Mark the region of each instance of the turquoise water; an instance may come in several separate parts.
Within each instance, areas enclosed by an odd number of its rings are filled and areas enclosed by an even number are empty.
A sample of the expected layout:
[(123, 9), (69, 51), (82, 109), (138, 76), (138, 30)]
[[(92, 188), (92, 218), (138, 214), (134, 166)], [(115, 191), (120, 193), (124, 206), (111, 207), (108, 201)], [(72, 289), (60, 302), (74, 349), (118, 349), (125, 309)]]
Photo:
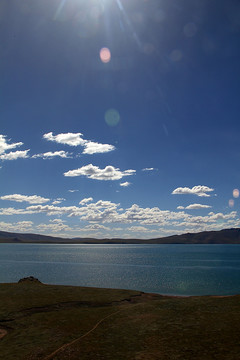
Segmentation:
[(173, 295), (225, 295), (240, 294), (240, 245), (79, 245), (25, 244), (0, 244), (0, 282), (15, 282), (23, 277), (32, 275), (38, 278), (44, 283), (130, 289)]

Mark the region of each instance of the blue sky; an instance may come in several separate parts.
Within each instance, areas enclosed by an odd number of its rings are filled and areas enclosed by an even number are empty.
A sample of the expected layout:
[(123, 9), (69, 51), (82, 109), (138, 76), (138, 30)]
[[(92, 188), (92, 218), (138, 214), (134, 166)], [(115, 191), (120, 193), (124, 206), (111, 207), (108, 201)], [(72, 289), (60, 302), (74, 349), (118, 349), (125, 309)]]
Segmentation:
[(0, 199), (0, 228), (5, 231), (30, 232), (70, 237), (125, 237), (150, 238), (175, 234), (239, 227), (240, 150), (239, 146), (240, 82), (239, 55), (240, 6), (238, 1), (172, 0), (45, 0), (5, 1), (0, 2), (0, 40), (1, 53), (0, 112), (1, 116), (0, 143), (0, 174), (1, 178)]

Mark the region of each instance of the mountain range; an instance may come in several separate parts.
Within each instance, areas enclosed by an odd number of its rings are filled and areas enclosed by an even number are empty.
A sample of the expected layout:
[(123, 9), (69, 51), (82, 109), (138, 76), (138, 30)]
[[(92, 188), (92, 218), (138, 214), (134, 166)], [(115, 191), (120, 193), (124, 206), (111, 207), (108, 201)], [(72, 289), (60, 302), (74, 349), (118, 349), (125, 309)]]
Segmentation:
[(128, 239), (114, 238), (110, 239), (80, 238), (66, 238), (49, 236), (37, 234), (23, 233), (16, 233), (0, 231), (0, 243), (39, 243), (72, 244), (240, 244), (240, 228), (233, 228), (231, 229), (225, 229), (218, 231), (207, 231), (196, 233), (189, 233), (178, 235), (174, 235), (166, 237), (149, 239)]

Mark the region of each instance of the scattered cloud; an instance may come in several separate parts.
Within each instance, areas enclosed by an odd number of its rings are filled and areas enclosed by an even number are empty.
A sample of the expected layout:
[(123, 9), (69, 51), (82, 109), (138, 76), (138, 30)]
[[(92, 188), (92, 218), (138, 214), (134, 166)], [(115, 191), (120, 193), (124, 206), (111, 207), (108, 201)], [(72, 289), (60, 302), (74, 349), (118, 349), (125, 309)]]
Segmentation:
[(84, 148), (83, 154), (89, 154), (102, 153), (106, 153), (115, 150), (115, 146), (108, 144), (103, 144), (95, 142), (89, 141), (85, 143)]
[(91, 197), (87, 198), (85, 198), (80, 201), (79, 203), (80, 205), (84, 205), (88, 203), (89, 202), (93, 201), (93, 198)]
[(19, 221), (21, 222), (10, 223), (4, 222), (0, 222), (0, 227), (2, 231), (17, 232), (26, 232), (31, 230), (32, 228), (33, 222), (31, 221)]
[(103, 144), (89, 140), (83, 139), (83, 134), (81, 133), (61, 133), (53, 136), (53, 132), (50, 132), (43, 135), (43, 138), (49, 141), (58, 142), (56, 143), (72, 146), (82, 146), (84, 147), (83, 154), (89, 154), (104, 153), (109, 152), (115, 150), (115, 146), (108, 144)]
[[(82, 231), (85, 235), (89, 230), (89, 234), (94, 230), (94, 237), (110, 236), (114, 236), (114, 231), (121, 231), (121, 237), (136, 236), (134, 233), (138, 233), (138, 237), (164, 236), (164, 234), (176, 234), (188, 232), (195, 232), (211, 230), (216, 230), (228, 227), (239, 227), (240, 221), (235, 210), (228, 213), (220, 213), (210, 212), (204, 216), (196, 216), (185, 212), (183, 208), (178, 206), (178, 211), (162, 210), (157, 207), (142, 207), (136, 204), (124, 209), (117, 203), (105, 200), (100, 200), (94, 203), (92, 198), (85, 198), (80, 201), (79, 206), (62, 206), (51, 204), (43, 204), (39, 203), (34, 206), (34, 200), (26, 196), (31, 205), (21, 209), (15, 208), (0, 208), (0, 215), (10, 216), (13, 215), (37, 214), (45, 214), (54, 218), (47, 223), (41, 223), (32, 230), (47, 233), (52, 233), (61, 235), (62, 232), (68, 233), (77, 232), (78, 236)], [(6, 231), (18, 230), (32, 226), (32, 223), (9, 223), (2, 226)], [(71, 217), (78, 217), (80, 221), (85, 223), (83, 227), (73, 226), (72, 228), (68, 223)], [(5, 196), (11, 196), (12, 200), (20, 202), (25, 201), (24, 195), (14, 194)], [(190, 204), (184, 209), (195, 209), (200, 208), (201, 204)], [(124, 228), (108, 228), (108, 224), (122, 224)], [(53, 201), (61, 201), (61, 197)], [(60, 215), (65, 220), (59, 219)], [(129, 228), (124, 227), (129, 224)]]
[(31, 204), (41, 204), (50, 201), (50, 199), (35, 195), (30, 196), (18, 194), (14, 194), (10, 195), (5, 195), (0, 197), (1, 200), (5, 200), (19, 202), (27, 202)]
[(15, 215), (32, 214), (36, 213), (36, 211), (27, 209), (18, 209), (11, 207), (9, 208), (0, 208), (0, 215), (9, 216)]
[(8, 215), (30, 213), (45, 213), (49, 216), (54, 216), (65, 215), (69, 217), (74, 217), (78, 216), (81, 220), (85, 221), (94, 222), (113, 222), (116, 220), (118, 223), (118, 214), (117, 209), (120, 204), (112, 203), (111, 201), (107, 201), (99, 200), (98, 202), (94, 203), (87, 204), (81, 207), (73, 206), (67, 206), (41, 205), (37, 205), (29, 206), (25, 209), (18, 209), (8, 208), (8, 210), (4, 209), (0, 209), (0, 215)]
[(27, 158), (29, 157), (28, 153), (30, 150), (29, 148), (28, 150), (18, 151), (7, 153), (1, 154), (0, 157), (1, 160), (15, 160), (19, 158)]
[(75, 189), (71, 189), (67, 191), (73, 193), (75, 192), (78, 192), (80, 190)]
[(194, 188), (182, 187), (177, 188), (171, 193), (174, 194), (187, 194), (196, 195), (200, 197), (210, 197), (210, 195), (206, 193), (211, 192), (215, 190), (206, 186), (199, 185), (197, 186), (192, 187)]
[[(37, 229), (44, 232), (49, 231), (53, 232), (54, 233), (59, 233), (68, 231), (72, 231), (72, 228), (65, 224), (61, 221), (57, 221), (47, 224), (43, 223), (36, 226)], [(59, 218), (58, 220), (60, 220)]]
[(135, 232), (145, 232), (149, 230), (150, 229), (145, 228), (147, 227), (139, 226), (131, 226), (133, 227), (130, 227), (126, 230), (130, 231)]
[(81, 230), (93, 231), (106, 230), (108, 230), (109, 232), (110, 228), (100, 224), (91, 224), (86, 226)]
[(119, 180), (123, 177), (125, 176), (129, 176), (135, 174), (136, 170), (130, 170), (120, 171), (119, 169), (109, 165), (104, 168), (105, 169), (100, 169), (100, 168), (91, 164), (90, 164), (80, 168), (66, 172), (65, 171), (64, 176), (71, 177), (81, 176), (85, 176), (88, 178), (98, 180)]
[(5, 152), (9, 150), (23, 145), (23, 143), (21, 142), (13, 143), (11, 144), (7, 143), (11, 140), (7, 140), (6, 136), (1, 134), (0, 135), (0, 160), (15, 160), (19, 158), (27, 158), (29, 157), (28, 152), (31, 150), (16, 151), (12, 151), (8, 153)]
[(57, 218), (56, 218), (51, 220), (48, 222), (53, 223), (61, 223), (66, 222), (61, 219)]
[(177, 208), (178, 210), (182, 210), (185, 209), (184, 206), (178, 206)]
[(120, 204), (114, 203), (110, 201), (99, 200), (98, 202), (86, 204), (80, 207), (74, 206), (70, 206), (38, 205), (32, 205), (25, 208), (27, 209), (13, 209), (15, 208), (0, 209), (0, 215), (16, 215), (44, 213), (49, 216), (57, 216), (78, 217), (82, 221), (86, 221), (92, 224), (98, 224), (102, 225), (108, 223), (112, 223), (133, 224), (133, 226), (158, 226), (163, 231), (167, 230), (171, 227), (172, 233), (180, 231), (183, 233), (189, 230), (196, 232), (199, 231), (204, 231), (209, 228), (210, 229), (226, 226), (227, 222), (231, 221), (231, 226), (236, 226), (240, 221), (237, 217), (237, 212), (233, 211), (227, 214), (210, 212), (207, 216), (194, 216), (183, 211), (177, 212), (166, 210), (162, 210), (157, 207), (149, 208), (142, 208), (135, 204), (126, 209), (120, 208)]
[(119, 184), (121, 185), (119, 186), (123, 187), (127, 187), (131, 185), (131, 183), (129, 182), (124, 182)]
[(143, 168), (142, 171), (151, 171), (158, 170), (156, 168)]
[(49, 152), (33, 155), (32, 158), (36, 158), (51, 159), (55, 157), (68, 158), (70, 158), (72, 154), (64, 151), (62, 149), (61, 151)]
[(83, 146), (86, 142), (87, 141), (82, 139), (83, 134), (81, 133), (61, 133), (57, 135), (53, 135), (53, 132), (50, 132), (43, 135), (43, 138), (49, 141), (58, 142), (56, 143), (62, 144), (66, 144), (70, 146), (79, 146), (79, 145)]
[(51, 203), (54, 205), (59, 204), (66, 200), (67, 199), (62, 198), (58, 198)]
[(24, 143), (20, 142), (10, 144), (7, 142), (11, 140), (7, 140), (5, 135), (0, 134), (0, 154), (2, 154), (6, 151), (10, 149), (11, 149), (24, 145), (22, 144)]

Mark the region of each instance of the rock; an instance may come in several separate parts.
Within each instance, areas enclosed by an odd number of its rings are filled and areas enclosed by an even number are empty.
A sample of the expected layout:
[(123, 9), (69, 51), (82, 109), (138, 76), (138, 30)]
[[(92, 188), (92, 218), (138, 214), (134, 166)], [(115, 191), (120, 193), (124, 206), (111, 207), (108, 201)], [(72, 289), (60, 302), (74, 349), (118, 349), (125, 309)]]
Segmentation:
[(37, 283), (41, 284), (41, 281), (40, 281), (36, 278), (32, 276), (28, 276), (30, 277), (26, 277), (19, 280), (18, 283), (26, 282), (30, 282)]

